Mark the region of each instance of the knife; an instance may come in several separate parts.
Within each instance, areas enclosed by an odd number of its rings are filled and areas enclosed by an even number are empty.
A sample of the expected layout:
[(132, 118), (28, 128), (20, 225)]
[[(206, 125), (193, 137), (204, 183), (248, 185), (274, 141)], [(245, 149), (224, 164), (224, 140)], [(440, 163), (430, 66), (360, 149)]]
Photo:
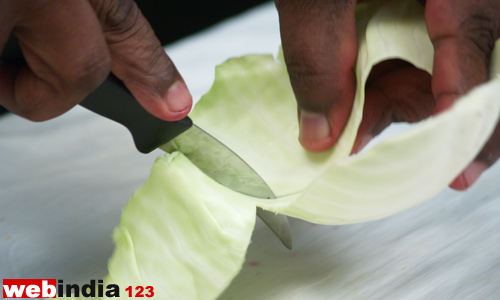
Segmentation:
[[(226, 146), (194, 124), (188, 116), (177, 122), (168, 122), (157, 118), (147, 112), (136, 100), (121, 81), (115, 76), (111, 74), (106, 81), (82, 101), (80, 105), (98, 114), (121, 124), (131, 132), (136, 148), (143, 153), (148, 153), (158, 148), (170, 152), (174, 149), (180, 151), (187, 157), (204, 173), (219, 183), (237, 192), (254, 197), (268, 199), (277, 198), (262, 178), (242, 159)], [(257, 208), (257, 214), (263, 221), (288, 249), (292, 249), (292, 242), (290, 229), (287, 217)], [(11, 35), (0, 58), (5, 61), (17, 64), (25, 64), (24, 58), (16, 38)]]

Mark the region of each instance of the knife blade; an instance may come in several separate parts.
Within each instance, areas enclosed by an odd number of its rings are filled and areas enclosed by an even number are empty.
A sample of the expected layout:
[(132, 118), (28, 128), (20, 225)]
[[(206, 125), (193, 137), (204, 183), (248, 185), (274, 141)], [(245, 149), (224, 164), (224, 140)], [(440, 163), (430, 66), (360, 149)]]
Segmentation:
[[(168, 152), (174, 147), (182, 152), (207, 175), (219, 183), (235, 191), (254, 197), (268, 199), (276, 199), (275, 195), (262, 178), (242, 159), (226, 146), (210, 135), (193, 124), (189, 116), (177, 122), (168, 122), (157, 118), (150, 114), (140, 105), (122, 82), (115, 76), (111, 74), (106, 81), (82, 101), (80, 105), (100, 115), (123, 125), (131, 132), (136, 148), (143, 153), (148, 153), (158, 148)], [(257, 208), (257, 214), (263, 221), (289, 250), (292, 246), (292, 242), (289, 224), (286, 216), (276, 214)], [(1, 59), (19, 65), (25, 64), (24, 58), (16, 38), (11, 36), (2, 52)]]
[[(202, 171), (217, 182), (235, 191), (254, 197), (268, 199), (276, 199), (275, 195), (262, 178), (240, 157), (222, 143), (195, 125), (188, 117), (176, 122), (169, 122), (158, 119), (147, 112), (136, 100), (121, 81), (112, 74), (105, 82), (80, 103), (80, 105), (96, 113), (119, 123), (128, 128), (132, 135), (137, 149), (143, 153), (148, 153), (158, 148), (170, 153), (173, 148), (182, 152)], [(286, 216), (276, 214), (257, 208), (257, 215), (263, 221), (289, 250), (292, 246), (291, 232), (288, 221)]]
[[(268, 185), (248, 164), (235, 153), (226, 146), (220, 147), (220, 142), (194, 124), (192, 127), (168, 143), (158, 147), (167, 152), (171, 152), (172, 148), (181, 152), (189, 158), (200, 170), (219, 183), (235, 191), (254, 197), (266, 199), (276, 199), (276, 197)], [(262, 221), (263, 221), (288, 249), (292, 249), (292, 242), (290, 229), (287, 217), (264, 210), (258, 207), (257, 214)], [(198, 149), (205, 149), (208, 151), (201, 151)]]

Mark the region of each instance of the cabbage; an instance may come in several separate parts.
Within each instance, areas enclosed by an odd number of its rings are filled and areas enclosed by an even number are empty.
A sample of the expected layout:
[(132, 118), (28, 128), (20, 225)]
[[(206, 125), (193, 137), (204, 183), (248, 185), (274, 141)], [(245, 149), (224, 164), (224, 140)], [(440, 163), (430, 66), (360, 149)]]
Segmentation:
[(198, 103), (191, 115), (194, 121), (236, 152), (260, 174), (278, 196), (277, 200), (262, 200), (239, 194), (220, 185), (206, 176), (181, 153), (168, 154), (157, 160), (145, 185), (135, 193), (123, 213), (121, 222), (114, 234), (116, 249), (109, 262), (109, 273), (104, 284), (117, 283), (123, 289), (128, 286), (149, 285), (155, 287), (155, 297), (162, 299), (215, 299), (225, 288), (241, 268), (254, 225), (256, 207), (322, 224), (346, 224), (383, 218), (429, 199), (447, 186), (474, 158), (487, 140), (499, 119), (500, 103), (497, 98), (500, 90), (500, 79), (496, 78), (463, 97), (449, 110), (419, 124), (408, 132), (386, 140), (356, 156), (349, 157), (362, 116), (364, 85), (372, 67), (381, 61), (397, 58), (405, 60), (431, 73), (433, 52), (425, 27), (422, 6), (413, 0), (372, 1), (358, 7), (359, 54), (356, 70), (358, 87), (352, 114), (338, 143), (332, 150), (322, 153), (308, 153), (297, 143), (298, 129), (296, 117), (296, 105), (284, 64), (269, 55), (253, 55), (231, 59), (217, 68), (214, 86)]
[(272, 56), (249, 56), (231, 59), (216, 69), (216, 77), (213, 87), (198, 103), (191, 115), (195, 122), (233, 150), (260, 174), (279, 199), (271, 201), (255, 201), (257, 205), (267, 210), (303, 219), (314, 223), (336, 225), (373, 220), (388, 216), (429, 199), (442, 190), (472, 161), (489, 137), (497, 122), (500, 109), (499, 92), (500, 80), (496, 79), (465, 96), (450, 110), (423, 122), (408, 132), (387, 140), (357, 156), (349, 157), (362, 116), (364, 97), (364, 86), (372, 67), (386, 59), (402, 59), (430, 73), (432, 69), (433, 51), (425, 26), (423, 6), (415, 1), (375, 1), (358, 7), (359, 54), (356, 69), (358, 87), (353, 110), (343, 133), (335, 147), (324, 153), (307, 152), (297, 143), (298, 129), (295, 102), (283, 62), (276, 62)]
[(114, 231), (113, 236), (116, 246), (108, 264), (109, 274), (104, 280), (104, 292), (108, 284), (117, 284), (120, 288), (120, 296), (124, 298), (129, 294), (124, 290), (129, 286), (152, 286), (154, 290), (154, 299), (182, 300), (191, 299), (214, 299), (226, 287), (241, 268), (255, 223), (256, 206), (242, 197), (233, 197), (236, 193), (217, 184), (194, 166), (185, 156), (179, 153), (173, 153), (157, 159), (152, 168), (150, 176), (143, 186), (132, 196), (122, 214), (120, 225)]

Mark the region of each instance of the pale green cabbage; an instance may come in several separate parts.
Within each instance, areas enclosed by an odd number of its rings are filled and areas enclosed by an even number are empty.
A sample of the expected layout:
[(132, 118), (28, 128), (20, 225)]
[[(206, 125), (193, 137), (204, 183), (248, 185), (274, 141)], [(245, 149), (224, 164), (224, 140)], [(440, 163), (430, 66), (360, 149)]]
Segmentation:
[(217, 68), (214, 86), (200, 101), (191, 114), (194, 121), (236, 152), (260, 174), (280, 199), (271, 201), (255, 201), (261, 208), (321, 224), (343, 224), (372, 220), (385, 217), (429, 199), (444, 188), (471, 162), (488, 138), (497, 122), (500, 106), (498, 99), (500, 84), (498, 78), (459, 101), (451, 110), (429, 119), (410, 131), (383, 142), (358, 156), (348, 158), (362, 117), (364, 97), (364, 86), (373, 65), (385, 60), (397, 58), (405, 60), (430, 73), (432, 69), (433, 49), (427, 33), (423, 15), (423, 6), (415, 1), (375, 1), (359, 7), (358, 12), (359, 52), (356, 70), (358, 87), (352, 114), (338, 143), (332, 150), (325, 153), (313, 153), (305, 151), (297, 142), (298, 130), (295, 102), (284, 65), (274, 60), (272, 56), (250, 56), (232, 59)]
[(268, 183), (279, 199), (262, 200), (236, 193), (220, 185), (203, 174), (182, 154), (174, 153), (158, 159), (147, 182), (132, 198), (123, 213), (121, 223), (114, 233), (117, 248), (109, 262), (110, 273), (104, 282), (120, 284), (122, 290), (128, 285), (153, 285), (156, 299), (216, 299), (241, 268), (255, 222), (255, 206), (321, 224), (345, 224), (382, 218), (427, 200), (446, 187), (464, 167), (471, 162), (488, 138), (497, 122), (500, 110), (500, 79), (495, 79), (464, 97), (449, 110), (418, 125), (410, 131), (382, 142), (358, 156), (348, 157), (362, 116), (365, 82), (373, 65), (384, 60), (395, 58), (403, 59), (431, 73), (433, 52), (425, 27), (422, 6), (413, 0), (388, 1), (375, 1), (362, 5), (358, 10), (359, 54), (356, 70), (358, 87), (353, 111), (339, 143), (331, 150), (324, 153), (311, 153), (304, 150), (297, 141), (298, 131), (295, 102), (284, 65), (270, 56), (248, 56), (229, 60), (217, 68), (214, 86), (200, 101), (191, 115), (195, 122), (231, 148), (253, 167)]
[(120, 288), (120, 296), (125, 299), (128, 294), (125, 290), (128, 286), (154, 286), (154, 299), (182, 300), (191, 299), (214, 299), (226, 287), (241, 268), (255, 223), (255, 205), (241, 197), (233, 197), (234, 192), (216, 184), (198, 169), (181, 153), (173, 153), (157, 159), (152, 168), (150, 176), (143, 186), (135, 192), (123, 212), (120, 224), (114, 231), (115, 250), (108, 263), (109, 274), (104, 280), (104, 288), (109, 284), (117, 284)]

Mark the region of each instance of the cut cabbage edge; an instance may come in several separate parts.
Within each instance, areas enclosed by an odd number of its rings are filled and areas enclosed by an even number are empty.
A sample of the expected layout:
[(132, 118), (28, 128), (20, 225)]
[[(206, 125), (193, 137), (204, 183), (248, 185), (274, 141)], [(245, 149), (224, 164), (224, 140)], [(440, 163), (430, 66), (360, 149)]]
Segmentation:
[(500, 81), (497, 77), (463, 97), (449, 110), (418, 125), (409, 131), (384, 141), (359, 155), (348, 158), (362, 115), (365, 82), (373, 65), (385, 60), (399, 58), (431, 73), (433, 52), (425, 27), (422, 6), (413, 0), (372, 1), (358, 8), (359, 53), (356, 71), (358, 87), (353, 110), (343, 134), (334, 148), (324, 153), (308, 153), (297, 142), (298, 131), (295, 102), (284, 65), (270, 56), (249, 56), (229, 60), (217, 68), (214, 86), (200, 101), (191, 114), (194, 121), (236, 152), (260, 174), (279, 198), (273, 201), (257, 199), (234, 192), (220, 185), (203, 174), (181, 153), (168, 154), (156, 160), (146, 184), (136, 192), (123, 212), (121, 222), (114, 234), (116, 248), (109, 262), (109, 274), (104, 284), (118, 283), (123, 297), (127, 286), (147, 285), (155, 287), (155, 299), (215, 299), (225, 288), (241, 268), (254, 226), (256, 205), (265, 209), (321, 224), (346, 224), (383, 218), (429, 199), (446, 187), (474, 158), (487, 140), (498, 121), (500, 109)]
[(359, 7), (358, 14), (359, 54), (356, 69), (358, 88), (352, 113), (340, 140), (333, 149), (325, 153), (308, 153), (297, 143), (298, 127), (296, 116), (296, 106), (284, 64), (276, 63), (271, 56), (249, 56), (228, 61), (217, 69), (214, 86), (198, 103), (191, 115), (195, 122), (233, 150), (256, 170), (276, 194), (279, 200), (267, 201), (254, 200), (259, 207), (279, 213), (322, 224), (346, 224), (382, 218), (429, 199), (444, 188), (471, 162), (490, 135), (498, 119), (499, 105), (497, 100), (499, 82), (497, 78), (462, 99), (450, 110), (427, 120), (408, 132), (387, 140), (357, 156), (349, 157), (362, 116), (364, 97), (364, 85), (373, 66), (382, 61), (395, 58), (404, 60), (430, 73), (432, 69), (433, 48), (428, 36), (423, 16), (423, 6), (415, 1), (374, 1)]

